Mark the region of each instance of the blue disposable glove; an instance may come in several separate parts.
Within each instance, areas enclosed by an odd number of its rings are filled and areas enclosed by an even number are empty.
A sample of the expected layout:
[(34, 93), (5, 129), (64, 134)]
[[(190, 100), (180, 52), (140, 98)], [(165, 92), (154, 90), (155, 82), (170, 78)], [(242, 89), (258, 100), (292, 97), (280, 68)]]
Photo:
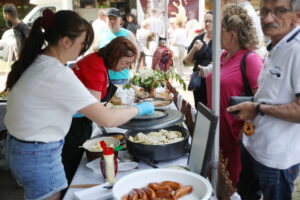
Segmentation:
[(148, 115), (152, 114), (154, 111), (154, 105), (150, 102), (144, 102), (134, 105), (138, 108), (139, 112), (137, 116)]

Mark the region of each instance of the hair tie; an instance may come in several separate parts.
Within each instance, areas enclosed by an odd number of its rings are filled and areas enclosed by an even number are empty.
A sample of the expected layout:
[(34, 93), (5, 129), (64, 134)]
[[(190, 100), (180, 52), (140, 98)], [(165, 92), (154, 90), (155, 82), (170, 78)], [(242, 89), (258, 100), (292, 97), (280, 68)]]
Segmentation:
[(53, 12), (49, 9), (45, 9), (43, 12), (41, 20), (41, 24), (40, 25), (45, 31), (48, 30), (49, 26), (50, 27), (54, 20), (54, 16)]

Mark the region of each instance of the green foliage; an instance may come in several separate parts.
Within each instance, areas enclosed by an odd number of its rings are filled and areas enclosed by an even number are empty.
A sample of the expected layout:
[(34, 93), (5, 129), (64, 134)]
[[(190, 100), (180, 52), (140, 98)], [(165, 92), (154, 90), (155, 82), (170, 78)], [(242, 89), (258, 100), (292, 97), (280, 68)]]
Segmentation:
[(154, 89), (160, 86), (166, 86), (167, 79), (168, 80), (174, 80), (174, 79), (182, 85), (184, 90), (186, 90), (186, 85), (185, 83), (180, 76), (180, 75), (174, 72), (174, 68), (172, 68), (172, 69), (166, 72), (164, 72), (160, 70), (155, 70), (147, 69), (141, 70), (134, 75), (130, 81), (131, 84), (139, 86), (143, 88), (147, 91), (149, 92), (151, 90), (152, 84)]

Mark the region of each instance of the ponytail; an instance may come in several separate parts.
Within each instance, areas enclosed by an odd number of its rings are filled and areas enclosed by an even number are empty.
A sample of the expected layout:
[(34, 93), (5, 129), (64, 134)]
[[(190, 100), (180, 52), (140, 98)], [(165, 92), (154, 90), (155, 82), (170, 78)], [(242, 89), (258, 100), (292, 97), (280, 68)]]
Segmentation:
[(12, 66), (12, 68), (9, 74), (7, 79), (5, 91), (8, 91), (12, 89), (14, 85), (19, 79), (21, 76), (32, 63), (40, 52), (41, 52), (41, 49), (45, 42), (44, 34), (43, 33), (40, 25), (41, 17), (39, 17), (34, 23), (31, 29), (30, 33), (28, 37), (25, 41), (21, 51), (20, 54), (19, 58)]

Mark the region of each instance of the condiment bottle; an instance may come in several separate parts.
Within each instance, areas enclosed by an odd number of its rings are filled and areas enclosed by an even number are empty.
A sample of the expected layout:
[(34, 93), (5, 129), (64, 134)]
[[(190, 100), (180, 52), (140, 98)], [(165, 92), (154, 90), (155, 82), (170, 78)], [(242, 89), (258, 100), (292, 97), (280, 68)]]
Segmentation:
[(106, 143), (103, 141), (100, 142), (101, 147), (103, 150), (103, 154), (100, 160), (100, 166), (103, 176), (106, 180), (108, 182), (111, 184), (113, 184), (116, 182), (115, 177), (118, 168), (117, 159), (114, 155), (114, 149), (110, 147), (107, 147)]

